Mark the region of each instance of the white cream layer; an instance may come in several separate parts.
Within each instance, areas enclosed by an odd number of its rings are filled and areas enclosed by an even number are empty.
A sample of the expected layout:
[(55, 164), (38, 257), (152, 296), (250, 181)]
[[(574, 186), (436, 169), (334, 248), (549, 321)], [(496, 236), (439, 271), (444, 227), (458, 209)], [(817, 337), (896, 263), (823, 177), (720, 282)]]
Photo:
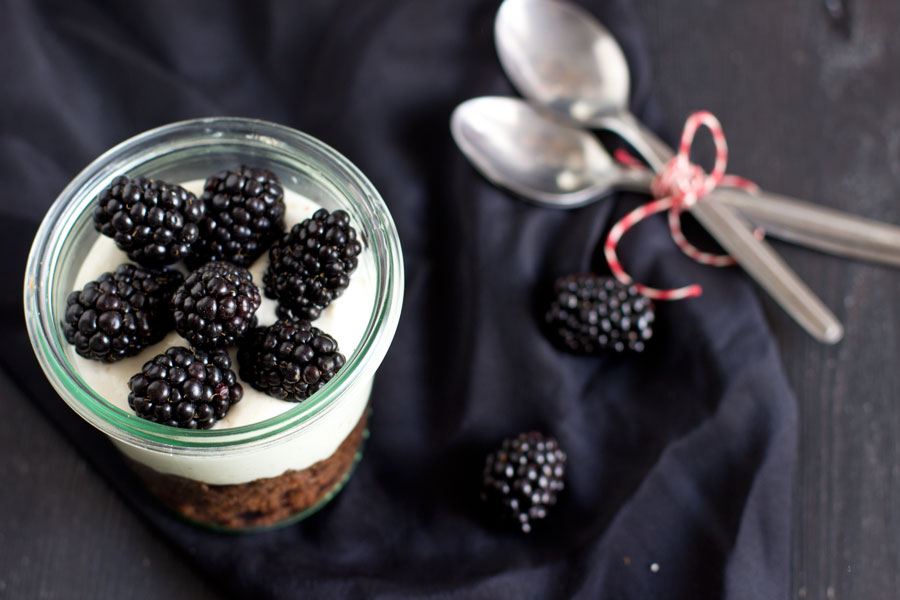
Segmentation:
[[(357, 423), (368, 403), (372, 381), (369, 377), (367, 381), (357, 381), (348, 391), (349, 397), (343, 398), (324, 415), (311, 423), (303, 433), (287, 442), (256, 451), (233, 455), (205, 455), (201, 457), (168, 454), (116, 443), (126, 455), (162, 473), (178, 475), (212, 484), (235, 484), (279, 475), (288, 470), (300, 470), (331, 456)], [(344, 294), (327, 307), (313, 325), (333, 336), (337, 340), (340, 351), (349, 358), (356, 350), (365, 331), (374, 302), (373, 265), (365, 258), (366, 248)], [(118, 408), (132, 414), (127, 401), (129, 380), (148, 360), (173, 345), (188, 346), (187, 342), (173, 331), (164, 340), (133, 357), (109, 364), (83, 358), (72, 353), (74, 363), (85, 382), (99, 395)], [(242, 381), (244, 396), (213, 429), (238, 427), (264, 421), (297, 406), (297, 404), (276, 399), (258, 391)], [(110, 238), (98, 234), (98, 239), (85, 258), (74, 283), (74, 289), (80, 289), (89, 281), (129, 260)], [(315, 202), (285, 188), (286, 228), (307, 218), (320, 208)], [(276, 302), (264, 297), (257, 315), (261, 326), (275, 322)], [(262, 279), (269, 257), (265, 254), (250, 267), (254, 282), (262, 290)], [(200, 197), (204, 181), (196, 180), (181, 185)], [(231, 349), (234, 372), (238, 372), (234, 349)]]

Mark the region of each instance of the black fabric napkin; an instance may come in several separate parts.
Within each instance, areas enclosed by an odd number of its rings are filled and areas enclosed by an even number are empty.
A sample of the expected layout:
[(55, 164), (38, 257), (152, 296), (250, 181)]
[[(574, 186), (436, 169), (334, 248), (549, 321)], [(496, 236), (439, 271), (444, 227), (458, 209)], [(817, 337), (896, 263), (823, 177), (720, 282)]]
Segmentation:
[[(643, 356), (578, 357), (560, 352), (542, 336), (538, 324), (547, 289), (559, 274), (605, 268), (599, 246), (613, 220), (645, 199), (624, 194), (573, 212), (533, 208), (485, 182), (456, 150), (447, 124), (454, 105), (476, 95), (515, 93), (499, 68), (491, 28), (498, 3), (477, 0), (190, 2), (61, 1), (0, 3), (0, 169), (3, 366), (146, 521), (193, 557), (198, 569), (238, 596), (265, 598), (778, 598), (788, 594), (790, 503), (796, 436), (795, 404), (752, 287), (741, 271), (698, 266), (676, 250), (660, 217), (642, 223), (624, 239), (619, 255), (639, 280), (665, 288), (699, 281), (706, 292), (698, 299), (659, 305), (655, 341)], [(173, 518), (146, 495), (104, 437), (76, 417), (48, 386), (31, 352), (22, 319), (21, 288), (26, 252), (41, 217), (67, 181), (102, 151), (130, 136), (166, 122), (211, 115), (251, 116), (279, 122), (318, 136), (354, 161), (381, 191), (395, 218), (404, 247), (407, 284), (402, 322), (374, 386), (371, 437), (356, 475), (336, 499), (312, 519), (281, 530), (249, 536), (216, 535)], [(569, 455), (568, 485), (550, 519), (529, 538), (486, 527), (476, 508), (483, 456), (504, 437), (533, 428), (555, 435)], [(648, 60), (637, 21), (624, 0), (584, 2), (619, 38), (632, 68), (633, 110), (658, 130), (663, 123), (649, 96)]]

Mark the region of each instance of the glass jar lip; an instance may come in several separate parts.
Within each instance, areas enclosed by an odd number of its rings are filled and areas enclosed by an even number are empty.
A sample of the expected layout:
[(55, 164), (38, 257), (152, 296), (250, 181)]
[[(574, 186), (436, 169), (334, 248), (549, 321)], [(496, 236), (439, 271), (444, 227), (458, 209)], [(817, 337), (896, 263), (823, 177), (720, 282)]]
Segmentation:
[[(298, 130), (263, 120), (238, 117), (208, 117), (175, 122), (145, 131), (116, 145), (95, 159), (66, 186), (51, 206), (41, 224), (29, 254), (25, 276), (24, 297), (26, 324), (33, 348), (43, 370), (59, 394), (82, 418), (113, 438), (132, 445), (182, 453), (209, 450), (220, 453), (228, 449), (264, 446), (297, 433), (340, 399), (354, 382), (374, 371), (382, 360), (397, 328), (404, 289), (402, 252), (396, 227), (384, 201), (373, 185), (352, 162), (323, 142)], [(366, 222), (357, 224), (376, 252), (375, 305), (359, 345), (336, 376), (315, 395), (280, 414), (254, 424), (218, 430), (184, 430), (147, 421), (114, 406), (93, 391), (66, 360), (54, 318), (51, 287), (57, 267), (54, 257), (62, 247), (69, 229), (89, 206), (94, 193), (78, 198), (81, 189), (97, 190), (100, 184), (156, 156), (162, 151), (185, 150), (202, 142), (210, 144), (223, 139), (233, 142), (242, 140), (257, 149), (269, 147), (299, 155), (326, 171), (344, 176), (361, 203)]]

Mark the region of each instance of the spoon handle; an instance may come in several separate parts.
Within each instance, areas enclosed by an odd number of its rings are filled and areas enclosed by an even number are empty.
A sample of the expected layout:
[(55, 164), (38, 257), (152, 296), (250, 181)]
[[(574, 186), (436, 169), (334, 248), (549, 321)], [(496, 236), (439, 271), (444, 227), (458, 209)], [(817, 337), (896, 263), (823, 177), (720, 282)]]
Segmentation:
[[(796, 199), (767, 192), (751, 195), (741, 191), (718, 187), (710, 196), (740, 211), (755, 225), (760, 226), (772, 237), (840, 256), (861, 259), (900, 267), (900, 227), (879, 222)], [(672, 150), (630, 112), (624, 111), (614, 115), (597, 118), (596, 125), (614, 132), (634, 147), (655, 171), (659, 171), (673, 156)]]
[(900, 266), (900, 227), (879, 222), (807, 202), (766, 192), (751, 194), (735, 189), (719, 188), (712, 193), (715, 199), (738, 210), (754, 224), (760, 226), (771, 236), (834, 254), (886, 264)]
[(624, 110), (598, 116), (592, 121), (591, 125), (613, 132), (630, 144), (647, 163), (654, 172), (660, 172), (674, 155), (673, 150), (651, 130), (642, 123), (629, 111)]
[[(871, 262), (900, 267), (900, 227), (864, 218), (807, 202), (766, 192), (753, 194), (734, 188), (716, 188), (708, 198), (735, 209), (754, 226), (762, 227), (767, 237), (774, 238), (838, 256), (854, 258)], [(650, 171), (641, 169), (623, 169), (617, 178), (616, 187), (621, 190), (648, 193), (654, 176)], [(572, 206), (584, 205), (583, 201)]]
[(748, 224), (732, 209), (718, 202), (699, 202), (691, 208), (691, 212), (698, 220), (716, 239), (725, 250), (734, 257), (744, 270), (783, 307), (785, 311), (815, 338), (824, 343), (835, 343), (843, 337), (843, 327), (831, 312), (796, 275), (772, 249), (770, 245), (754, 237)]
[[(732, 208), (716, 201), (700, 201), (689, 210), (719, 243), (764, 290), (796, 321), (817, 340), (827, 343), (835, 343), (843, 337), (843, 327), (831, 312), (783, 261), (765, 241), (757, 239), (753, 234), (751, 225)], [(623, 112), (603, 119), (598, 125), (619, 135), (643, 155), (654, 171), (661, 169), (675, 153), (657, 136), (628, 112)]]

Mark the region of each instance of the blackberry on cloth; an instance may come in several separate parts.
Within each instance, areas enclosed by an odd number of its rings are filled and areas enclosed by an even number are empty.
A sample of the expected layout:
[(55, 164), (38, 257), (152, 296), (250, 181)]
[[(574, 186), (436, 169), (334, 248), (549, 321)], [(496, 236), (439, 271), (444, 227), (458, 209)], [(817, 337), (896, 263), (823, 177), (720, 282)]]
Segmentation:
[(554, 298), (545, 316), (545, 321), (551, 334), (567, 349), (579, 353), (592, 353), (605, 350), (620, 352), (628, 350), (639, 352), (644, 350), (647, 342), (652, 336), (652, 324), (655, 318), (653, 301), (641, 294), (632, 286), (626, 286), (614, 278), (590, 274), (575, 274), (559, 278), (554, 284)]
[(192, 264), (197, 265), (210, 261), (227, 261), (243, 267), (249, 266), (283, 233), (285, 208), (283, 189), (274, 173), (265, 169), (257, 169), (241, 166), (234, 170), (227, 170), (207, 178), (201, 200), (205, 207), (205, 216), (200, 225), (200, 238), (193, 253)]
[(182, 347), (171, 347), (144, 364), (140, 372), (130, 377), (128, 403), (138, 416), (151, 421), (175, 427), (191, 429), (207, 429), (226, 416), (230, 407), (240, 401), (243, 395), (243, 389), (231, 367), (231, 359), (225, 350), (217, 350), (210, 354)]
[(356, 269), (362, 248), (354, 228), (350, 226), (349, 214), (342, 210), (337, 210), (332, 213), (325, 209), (319, 209), (309, 218), (297, 224), (271, 247), (269, 252), (270, 262), (264, 274), (263, 280), (266, 297), (278, 300), (278, 316), (315, 320), (322, 310), (343, 293), (350, 281), (350, 274)]
[(183, 275), (176, 270), (168, 269), (156, 271), (124, 262), (113, 272), (104, 273), (97, 280), (87, 283), (82, 290), (73, 292), (68, 296), (63, 326), (64, 336), (80, 356), (106, 362), (113, 362), (138, 353), (144, 348), (161, 340), (174, 326), (168, 302), (173, 292), (183, 282)]
[(244, 268), (225, 262), (210, 262), (192, 272), (174, 294), (171, 300), (176, 331), (196, 348), (207, 350), (222, 348), (235, 344), (257, 321), (255, 314), (261, 303), (261, 297), (249, 271)]
[(546, 518), (549, 508), (556, 503), (558, 494), (564, 487), (566, 456), (555, 439), (537, 432), (529, 432), (504, 440), (500, 449), (486, 457), (482, 481), (482, 499), (500, 520), (528, 534), (532, 529), (533, 521)]
[(281, 319), (272, 325), (264, 328), (256, 328), (246, 336), (239, 347), (238, 358), (241, 378), (256, 389), (276, 398), (298, 402), (304, 400), (323, 387), (345, 363), (345, 357), (340, 353), (335, 339), (312, 325), (306, 320)]
[(146, 178), (132, 179), (120, 175), (98, 195), (92, 216), (95, 229), (114, 240), (118, 248), (126, 252), (129, 258), (143, 265), (153, 267), (168, 265), (189, 257), (193, 246), (199, 236), (198, 224), (205, 213), (203, 204), (191, 193), (180, 186)]

